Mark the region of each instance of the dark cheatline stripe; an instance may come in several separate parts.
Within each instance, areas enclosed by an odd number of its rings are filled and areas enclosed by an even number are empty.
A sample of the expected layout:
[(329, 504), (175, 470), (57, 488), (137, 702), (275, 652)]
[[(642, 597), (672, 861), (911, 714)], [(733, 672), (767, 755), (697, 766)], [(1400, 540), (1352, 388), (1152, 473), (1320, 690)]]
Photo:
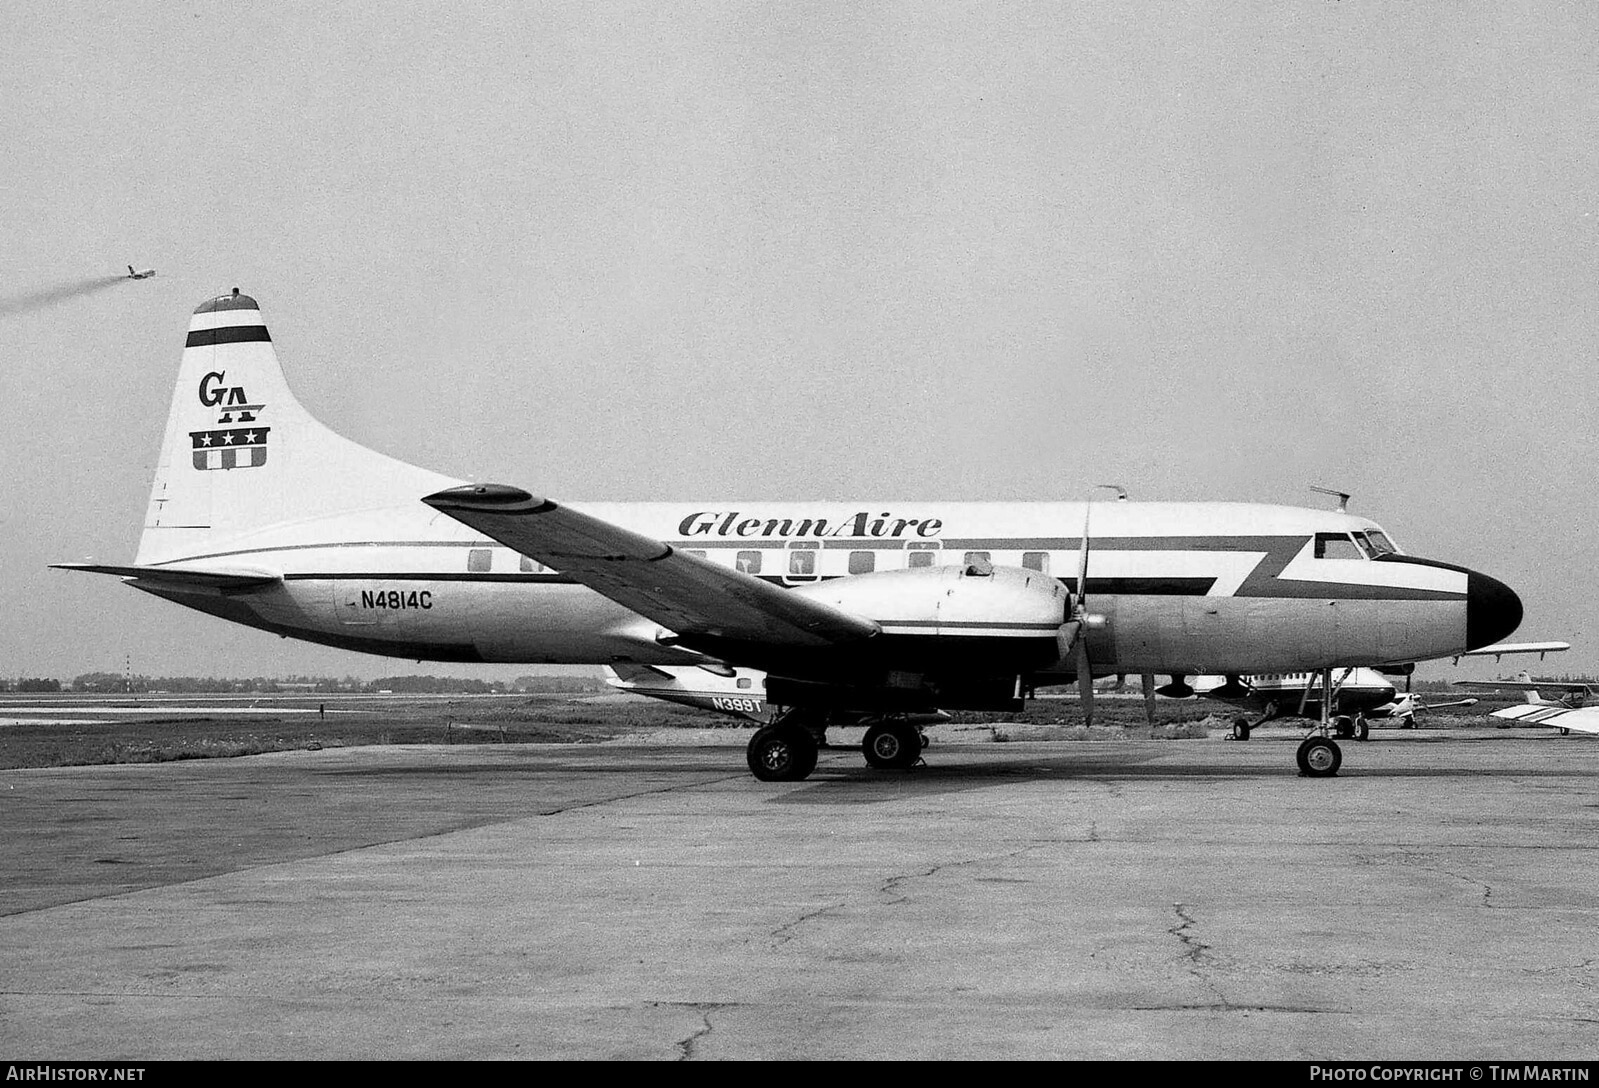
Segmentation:
[(217, 328), (208, 330), (195, 330), (188, 333), (185, 347), (208, 346), (232, 343), (271, 341), (267, 328), (263, 325), (248, 325)]
[(285, 581), (353, 581), (370, 582), (393, 581), (428, 581), (451, 582), (556, 584), (580, 584), (569, 576), (553, 572), (532, 573), (454, 572), (357, 572), (308, 573), (287, 573), (282, 576)]

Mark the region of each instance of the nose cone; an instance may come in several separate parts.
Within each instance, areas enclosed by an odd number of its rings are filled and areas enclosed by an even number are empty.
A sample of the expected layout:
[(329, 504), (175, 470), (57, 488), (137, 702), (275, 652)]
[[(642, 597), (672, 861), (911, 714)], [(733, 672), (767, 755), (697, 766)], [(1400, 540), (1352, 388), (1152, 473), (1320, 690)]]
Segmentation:
[(1523, 606), (1517, 595), (1506, 585), (1493, 578), (1471, 571), (1468, 576), (1467, 597), (1467, 633), (1468, 649), (1475, 649), (1495, 643), (1507, 637), (1517, 629), (1523, 617)]

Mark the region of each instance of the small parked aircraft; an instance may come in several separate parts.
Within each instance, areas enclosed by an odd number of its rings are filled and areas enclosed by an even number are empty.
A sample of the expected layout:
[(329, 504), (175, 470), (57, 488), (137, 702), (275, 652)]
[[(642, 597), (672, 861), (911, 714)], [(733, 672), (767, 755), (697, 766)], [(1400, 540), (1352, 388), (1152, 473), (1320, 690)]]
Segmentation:
[[(1493, 717), (1557, 728), (1563, 735), (1573, 731), (1599, 735), (1599, 703), (1594, 703), (1595, 685), (1579, 681), (1534, 680), (1527, 671), (1522, 671), (1515, 680), (1481, 681), (1457, 681), (1455, 686), (1481, 691), (1516, 690), (1524, 692), (1527, 702), (1492, 712)], [(1564, 694), (1558, 699), (1544, 698), (1542, 690), (1564, 688)]]
[(156, 273), (154, 269), (149, 269), (142, 271), (136, 271), (132, 265), (128, 265), (128, 278), (132, 280), (140, 280), (154, 277)]

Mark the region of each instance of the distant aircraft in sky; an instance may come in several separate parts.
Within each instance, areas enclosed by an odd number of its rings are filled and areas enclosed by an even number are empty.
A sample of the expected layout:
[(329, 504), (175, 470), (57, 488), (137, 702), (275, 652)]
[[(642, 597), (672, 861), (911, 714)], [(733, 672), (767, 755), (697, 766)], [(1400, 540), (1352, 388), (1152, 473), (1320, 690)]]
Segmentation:
[(128, 278), (132, 280), (140, 280), (154, 277), (156, 273), (154, 269), (149, 269), (142, 271), (136, 271), (132, 265), (128, 265)]
[[(800, 780), (812, 773), (829, 725), (875, 717), (861, 747), (873, 767), (910, 767), (921, 758), (920, 722), (949, 709), (1019, 710), (1033, 687), (1076, 682), (1088, 716), (1094, 675), (1317, 672), (1328, 689), (1335, 669), (1451, 657), (1508, 636), (1522, 620), (1522, 603), (1507, 585), (1477, 572), (1403, 553), (1374, 521), (1341, 511), (1226, 502), (704, 502), (592, 503), (575, 510), (505, 484), (469, 484), (394, 460), (340, 436), (309, 415), (289, 390), (256, 301), (235, 291), (201, 304), (192, 317), (138, 552), (132, 565), (62, 564), (126, 578), (134, 587), (223, 619), (328, 645), (418, 660), (652, 666), (664, 672), (655, 685), (685, 687), (667, 668), (693, 669), (724, 680), (760, 674), (771, 721), (753, 733), (746, 754), (751, 771), (762, 780)], [(1317, 778), (1336, 774), (1342, 757), (1325, 717), (1296, 753), (1301, 772)]]

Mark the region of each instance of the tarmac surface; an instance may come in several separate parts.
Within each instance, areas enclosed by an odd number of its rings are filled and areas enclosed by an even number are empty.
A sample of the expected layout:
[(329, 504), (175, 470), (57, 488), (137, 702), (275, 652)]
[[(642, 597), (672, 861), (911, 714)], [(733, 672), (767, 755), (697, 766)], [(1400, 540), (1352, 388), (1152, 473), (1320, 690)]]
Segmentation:
[(1594, 1060), (1599, 1048), (1599, 742), (1541, 730), (1377, 731), (1369, 743), (1345, 742), (1341, 775), (1316, 781), (1295, 775), (1296, 731), (1268, 728), (1251, 740), (937, 742), (912, 772), (871, 772), (855, 750), (828, 749), (808, 782), (765, 785), (747, 774), (739, 731), (594, 744), (330, 749), (179, 763), (0, 771), (0, 1058), (11, 1060), (434, 1058), (736, 1059), (1167, 1058)]

